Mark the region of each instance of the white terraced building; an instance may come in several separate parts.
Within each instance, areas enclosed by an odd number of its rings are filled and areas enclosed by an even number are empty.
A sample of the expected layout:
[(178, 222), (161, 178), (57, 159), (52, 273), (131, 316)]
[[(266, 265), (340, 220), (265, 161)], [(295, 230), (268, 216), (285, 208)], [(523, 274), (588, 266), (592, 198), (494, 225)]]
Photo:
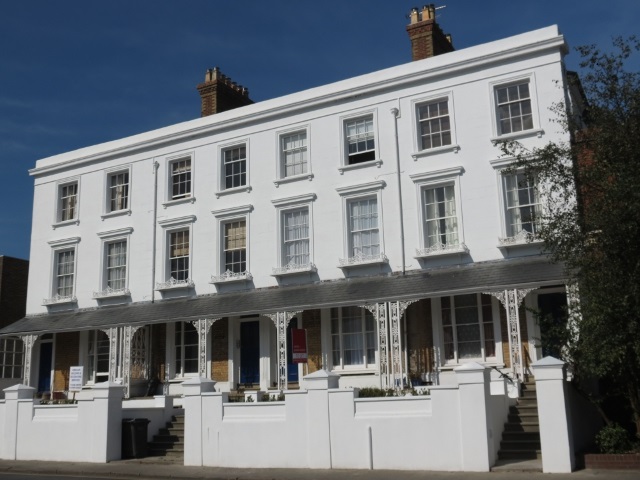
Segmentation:
[[(556, 25), (455, 52), (427, 9), (413, 12), (408, 30), (415, 58), (410, 63), (258, 103), (249, 101), (248, 92), (213, 68), (200, 86), (203, 118), (39, 160), (30, 172), (35, 182), (27, 315), (0, 333), (24, 340), (24, 383), (58, 398), (67, 395), (69, 366), (82, 365), (85, 389), (107, 380), (122, 382), (129, 398), (163, 391), (162, 385), (148, 385), (156, 377), (171, 396), (182, 394), (182, 381), (198, 376), (216, 380), (216, 390), (259, 389), (296, 389), (301, 376), (323, 369), (340, 374), (340, 386), (394, 388), (455, 382), (453, 368), (472, 361), (497, 368), (522, 382), (532, 362), (541, 359), (539, 326), (526, 306), (550, 313), (567, 302), (562, 266), (549, 264), (536, 234), (541, 191), (521, 175), (502, 172), (512, 161), (502, 156), (496, 142), (516, 139), (528, 147), (567, 139), (554, 122), (549, 107), (560, 101), (572, 105), (563, 60), (568, 48)], [(294, 362), (289, 331), (305, 329), (308, 363)]]

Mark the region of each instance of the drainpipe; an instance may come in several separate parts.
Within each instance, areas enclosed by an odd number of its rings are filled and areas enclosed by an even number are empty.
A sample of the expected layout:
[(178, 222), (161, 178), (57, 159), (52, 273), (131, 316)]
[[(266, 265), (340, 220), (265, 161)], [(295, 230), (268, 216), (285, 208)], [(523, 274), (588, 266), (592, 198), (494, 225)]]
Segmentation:
[(152, 164), (154, 179), (153, 208), (152, 242), (152, 270), (151, 275), (152, 279), (151, 292), (151, 303), (155, 303), (156, 265), (156, 256), (157, 218), (157, 201), (158, 179), (158, 172), (159, 164), (155, 159)]
[(406, 271), (405, 248), (404, 223), (403, 218), (403, 211), (402, 194), (399, 149), (398, 127), (397, 120), (400, 116), (399, 109), (396, 107), (391, 107), (390, 112), (394, 118), (395, 155), (396, 159), (396, 169), (397, 177), (398, 197), (400, 230), (401, 253), (402, 259), (402, 275), (405, 275)]

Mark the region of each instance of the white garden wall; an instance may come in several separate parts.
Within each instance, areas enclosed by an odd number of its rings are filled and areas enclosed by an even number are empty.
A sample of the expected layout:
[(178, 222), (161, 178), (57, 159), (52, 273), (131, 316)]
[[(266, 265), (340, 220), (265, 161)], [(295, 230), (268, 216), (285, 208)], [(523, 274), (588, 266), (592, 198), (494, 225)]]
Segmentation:
[(284, 402), (226, 404), (227, 394), (214, 392), (214, 381), (195, 379), (184, 383), (185, 399), (185, 464), (228, 467), (388, 469), (466, 471), (488, 471), (495, 460), (496, 448), (492, 438), (499, 437), (509, 403), (502, 386), (503, 395), (491, 395), (488, 369), (474, 363), (456, 369), (457, 385), (432, 387), (430, 396), (394, 397), (358, 399), (356, 389), (337, 389), (339, 376), (322, 370), (304, 378), (303, 390), (286, 393)]
[(146, 418), (150, 420), (149, 437), (167, 422), (174, 412), (171, 399), (166, 397), (157, 397), (152, 400), (129, 402), (123, 402), (124, 386), (106, 382), (96, 385), (91, 391), (79, 397), (77, 404), (63, 405), (41, 405), (34, 398), (34, 388), (18, 384), (5, 390), (5, 400), (0, 402), (0, 459), (13, 460), (70, 461), (102, 463), (121, 458), (122, 418)]

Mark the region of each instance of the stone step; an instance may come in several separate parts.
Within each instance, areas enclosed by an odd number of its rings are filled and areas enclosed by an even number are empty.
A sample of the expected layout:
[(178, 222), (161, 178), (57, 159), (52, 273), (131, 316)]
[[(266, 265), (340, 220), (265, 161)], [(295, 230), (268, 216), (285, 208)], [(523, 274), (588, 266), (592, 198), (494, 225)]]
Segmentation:
[(540, 432), (539, 422), (523, 422), (521, 423), (506, 423), (504, 430), (506, 432)]
[(516, 405), (510, 407), (510, 414), (533, 414), (537, 415), (538, 411), (537, 404), (527, 404), (523, 405)]
[(508, 459), (528, 460), (531, 459), (541, 459), (541, 450), (511, 450), (507, 451), (501, 450), (498, 453), (498, 458), (503, 460)]
[(531, 397), (520, 397), (516, 403), (520, 406), (537, 406), (537, 398)]
[(184, 433), (184, 426), (179, 426), (181, 427), (175, 427), (161, 428), (159, 431), (160, 434), (181, 435), (185, 434)]
[(161, 441), (154, 441), (148, 443), (149, 448), (157, 449), (174, 450), (184, 450), (184, 442), (177, 442), (169, 441), (165, 442)]
[(184, 458), (184, 450), (168, 450), (160, 448), (148, 448), (148, 456), (162, 456), (178, 458)]
[(519, 424), (524, 423), (538, 423), (538, 413), (519, 413), (515, 414), (509, 413), (508, 416), (508, 423), (515, 423)]
[(521, 390), (521, 398), (533, 398), (537, 399), (537, 392), (534, 390), (523, 390), (525, 389)]
[(184, 434), (182, 435), (169, 435), (157, 434), (159, 435), (154, 435), (153, 440), (153, 442), (160, 442), (164, 443), (175, 442), (184, 442)]
[(509, 431), (504, 431), (502, 435), (502, 440), (506, 442), (507, 441), (529, 441), (540, 442), (540, 432)]
[(500, 446), (500, 451), (511, 451), (534, 450), (541, 450), (541, 444), (539, 440), (535, 441), (523, 440), (506, 440), (502, 439)]

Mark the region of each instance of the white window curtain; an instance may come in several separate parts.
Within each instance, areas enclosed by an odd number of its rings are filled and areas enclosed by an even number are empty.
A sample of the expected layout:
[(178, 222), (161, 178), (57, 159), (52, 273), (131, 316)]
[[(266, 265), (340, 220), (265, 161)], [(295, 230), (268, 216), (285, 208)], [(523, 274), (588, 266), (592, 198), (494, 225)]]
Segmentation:
[(309, 213), (307, 209), (289, 212), (285, 212), (283, 216), (283, 230), (284, 246), (283, 259), (284, 265), (306, 265), (310, 263), (309, 244)]
[(445, 186), (427, 189), (424, 192), (426, 228), (425, 235), (427, 247), (431, 247), (441, 245), (456, 245), (459, 243), (458, 234), (458, 225), (455, 198), (455, 190), (453, 185)]
[(380, 254), (380, 244), (378, 224), (377, 199), (373, 198), (363, 200), (350, 202), (349, 207), (351, 235), (351, 256), (364, 255), (368, 256)]

